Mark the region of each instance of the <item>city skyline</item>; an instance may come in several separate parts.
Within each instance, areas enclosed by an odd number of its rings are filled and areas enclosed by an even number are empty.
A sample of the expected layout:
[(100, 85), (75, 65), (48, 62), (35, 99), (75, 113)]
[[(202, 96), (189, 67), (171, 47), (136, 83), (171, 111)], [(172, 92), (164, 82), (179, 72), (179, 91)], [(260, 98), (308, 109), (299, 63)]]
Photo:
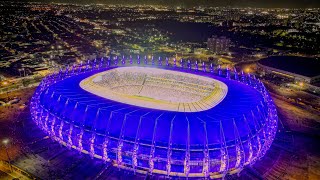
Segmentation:
[(131, 5), (161, 5), (165, 6), (186, 7), (193, 7), (197, 6), (210, 7), (245, 7), (268, 8), (320, 8), (320, 1), (314, 0), (305, 0), (301, 1), (297, 0), (293, 1), (287, 0), (271, 0), (267, 1), (259, 0), (243, 0), (237, 1), (225, 0), (227, 1), (220, 0), (216, 1), (204, 0), (192, 1), (194, 0), (174, 0), (170, 1), (162, 0), (130, 0), (132, 1), (124, 0), (95, 0), (91, 1), (83, 0), (79, 0), (75, 1), (71, 0), (15, 0), (15, 2), (32, 2), (55, 3), (60, 3), (83, 4), (108, 4)]

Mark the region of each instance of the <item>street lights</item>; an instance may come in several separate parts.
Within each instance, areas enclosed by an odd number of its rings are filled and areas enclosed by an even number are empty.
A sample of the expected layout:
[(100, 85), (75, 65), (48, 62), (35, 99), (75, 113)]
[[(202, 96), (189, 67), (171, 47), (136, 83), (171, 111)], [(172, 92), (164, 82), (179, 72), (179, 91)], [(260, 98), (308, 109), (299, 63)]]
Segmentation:
[(302, 87), (304, 86), (304, 83), (303, 82), (299, 82), (299, 86)]
[[(9, 84), (8, 81), (3, 81), (2, 84), (3, 86), (7, 86)], [(9, 98), (8, 89), (6, 93), (7, 95), (7, 101), (9, 101)]]
[(6, 138), (2, 140), (2, 143), (5, 147), (6, 152), (8, 160), (10, 167), (11, 173), (12, 171), (11, 160), (10, 159), (8, 151), (8, 145), (10, 142), (11, 141), (7, 138)]

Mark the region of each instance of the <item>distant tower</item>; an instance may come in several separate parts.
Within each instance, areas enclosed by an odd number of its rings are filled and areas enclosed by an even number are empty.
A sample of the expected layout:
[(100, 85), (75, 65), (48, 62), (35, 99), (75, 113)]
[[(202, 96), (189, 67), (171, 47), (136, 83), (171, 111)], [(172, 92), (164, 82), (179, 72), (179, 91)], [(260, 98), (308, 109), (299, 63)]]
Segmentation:
[(212, 38), (208, 38), (207, 44), (207, 48), (208, 48), (210, 52), (218, 54), (229, 52), (230, 42), (231, 42), (230, 39), (227, 38), (223, 36), (222, 37), (214, 36), (210, 37)]

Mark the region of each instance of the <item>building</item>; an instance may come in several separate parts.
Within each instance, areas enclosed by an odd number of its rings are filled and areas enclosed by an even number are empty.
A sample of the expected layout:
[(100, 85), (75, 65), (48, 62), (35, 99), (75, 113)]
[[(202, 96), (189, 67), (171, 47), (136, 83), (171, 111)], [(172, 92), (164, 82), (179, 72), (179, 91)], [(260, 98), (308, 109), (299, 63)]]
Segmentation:
[(133, 65), (126, 63), (118, 66), (118, 61), (112, 57), (107, 61), (98, 62), (102, 66), (96, 67), (89, 62), (82, 67), (77, 67), (73, 72), (68, 70), (60, 71), (58, 76), (49, 76), (42, 81), (36, 91), (30, 103), (30, 109), (34, 121), (53, 139), (66, 146), (95, 158), (110, 162), (119, 168), (145, 173), (157, 174), (161, 176), (173, 176), (203, 178), (222, 178), (227, 174), (239, 173), (246, 166), (252, 164), (263, 157), (271, 145), (276, 133), (278, 119), (276, 110), (263, 84), (250, 76), (243, 75), (245, 83), (241, 83), (235, 80), (236, 76), (225, 78), (209, 71), (186, 71), (184, 67), (153, 65), (133, 60)]
[(263, 71), (267, 73), (271, 73), (279, 76), (287, 78), (292, 79), (295, 81), (305, 82), (311, 84), (316, 83), (320, 81), (320, 61), (319, 59), (303, 57), (293, 56), (274, 56), (266, 58), (260, 60), (258, 64), (262, 69)]
[(194, 50), (194, 54), (200, 55), (203, 54), (207, 54), (208, 50), (204, 48), (195, 48)]
[(230, 43), (231, 43), (230, 39), (227, 38), (223, 36), (222, 37), (214, 36), (210, 38), (208, 38), (207, 44), (207, 48), (208, 48), (210, 52), (218, 54), (225, 53), (227, 53), (229, 51)]

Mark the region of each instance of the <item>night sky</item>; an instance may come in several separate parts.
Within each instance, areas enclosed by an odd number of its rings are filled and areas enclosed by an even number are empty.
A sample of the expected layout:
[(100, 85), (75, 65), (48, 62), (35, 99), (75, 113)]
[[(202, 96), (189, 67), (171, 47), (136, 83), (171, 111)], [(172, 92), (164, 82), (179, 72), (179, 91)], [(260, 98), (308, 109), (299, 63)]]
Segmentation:
[[(178, 6), (189, 7), (201, 5), (202, 6), (221, 6), (244, 7), (280, 7), (295, 8), (299, 8), (320, 7), (320, 0), (33, 0), (31, 1), (44, 2), (60, 2), (86, 4), (92, 3), (113, 4), (128, 4), (133, 5), (140, 4), (159, 5)], [(21, 0), (24, 1), (29, 1), (27, 0)]]

